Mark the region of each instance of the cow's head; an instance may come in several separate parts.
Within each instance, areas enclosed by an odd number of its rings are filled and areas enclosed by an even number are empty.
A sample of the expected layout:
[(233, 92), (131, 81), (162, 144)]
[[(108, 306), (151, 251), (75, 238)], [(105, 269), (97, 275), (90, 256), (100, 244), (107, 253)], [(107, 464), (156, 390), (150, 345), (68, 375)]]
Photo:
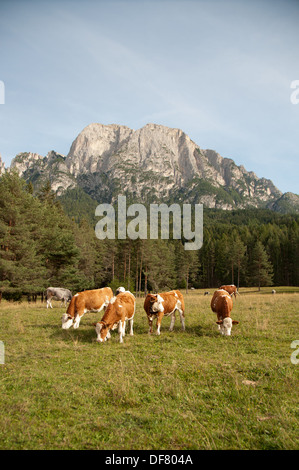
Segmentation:
[(107, 340), (111, 337), (108, 326), (104, 321), (101, 321), (96, 323), (95, 327), (97, 335), (97, 342), (101, 343)]
[(124, 292), (125, 292), (125, 288), (121, 286), (122, 287), (118, 287), (115, 294), (117, 296), (119, 293)]
[(159, 294), (150, 294), (149, 297), (149, 306), (150, 304), (149, 313), (152, 314), (156, 314), (159, 312), (163, 312), (164, 310), (163, 304), (164, 300)]
[(65, 312), (62, 316), (62, 328), (65, 329), (69, 329), (73, 324), (73, 317), (72, 317), (66, 313)]
[(222, 320), (216, 321), (216, 322), (219, 326), (221, 334), (228, 336), (231, 335), (232, 325), (239, 324), (239, 322), (231, 319), (230, 317), (227, 317)]

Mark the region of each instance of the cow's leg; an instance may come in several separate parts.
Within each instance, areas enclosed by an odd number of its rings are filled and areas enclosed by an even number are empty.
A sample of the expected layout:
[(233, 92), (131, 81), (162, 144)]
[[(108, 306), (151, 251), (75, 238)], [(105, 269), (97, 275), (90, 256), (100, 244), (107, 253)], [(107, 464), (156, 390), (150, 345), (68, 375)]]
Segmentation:
[(175, 314), (175, 310), (171, 315), (171, 321), (169, 331), (173, 331), (175, 322), (175, 317), (176, 319)]
[(162, 319), (164, 315), (164, 312), (159, 312), (157, 318), (157, 335), (160, 335), (160, 330)]
[(182, 330), (185, 331), (185, 318), (184, 311), (181, 311), (180, 314), (180, 318), (182, 326)]
[(133, 335), (133, 318), (129, 320), (130, 329), (130, 333), (129, 333), (132, 337)]
[(152, 316), (148, 316), (149, 328), (149, 333), (150, 335), (153, 331), (153, 318)]
[(126, 322), (119, 321), (119, 324), (118, 331), (120, 335), (125, 336), (125, 332)]
[(181, 324), (182, 326), (182, 330), (185, 331), (185, 318), (184, 311), (181, 309), (177, 310), (179, 311)]
[(73, 328), (75, 329), (79, 328), (80, 321), (83, 315), (84, 314), (80, 315), (80, 313), (77, 313), (77, 314), (74, 319), (74, 321)]
[(47, 299), (47, 309), (50, 305), (50, 308), (52, 308), (51, 299)]
[(119, 329), (120, 339), (120, 343), (123, 343), (123, 338), (125, 335), (125, 320), (124, 322), (120, 321), (119, 324)]

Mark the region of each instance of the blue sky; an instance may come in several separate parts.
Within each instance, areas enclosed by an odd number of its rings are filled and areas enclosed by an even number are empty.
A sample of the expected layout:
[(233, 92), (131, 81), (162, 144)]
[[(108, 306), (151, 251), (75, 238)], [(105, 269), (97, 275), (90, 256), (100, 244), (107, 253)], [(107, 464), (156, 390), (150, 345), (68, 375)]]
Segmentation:
[(299, 156), (299, 104), (291, 104), (291, 82), (299, 79), (299, 2), (294, 0), (275, 1), (151, 0), (53, 1), (37, 0), (0, 0), (0, 79), (5, 85), (5, 103), (0, 105), (0, 153), (7, 167), (16, 153), (30, 151), (45, 155), (51, 150), (67, 155), (72, 142), (84, 127), (92, 122), (123, 124), (135, 130), (150, 122), (181, 129), (202, 148), (213, 149), (261, 177), (268, 177), (283, 192), (291, 191), (298, 194)]

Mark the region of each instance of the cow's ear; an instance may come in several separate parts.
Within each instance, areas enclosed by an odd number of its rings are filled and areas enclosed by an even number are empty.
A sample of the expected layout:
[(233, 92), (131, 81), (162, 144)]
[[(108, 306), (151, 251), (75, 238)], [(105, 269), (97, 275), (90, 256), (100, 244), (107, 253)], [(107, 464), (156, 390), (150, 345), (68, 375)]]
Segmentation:
[(223, 323), (223, 320), (219, 320), (221, 321), (216, 321), (217, 325), (218, 323), (219, 325)]
[(233, 320), (232, 323), (234, 325), (239, 324), (239, 321), (237, 321)]

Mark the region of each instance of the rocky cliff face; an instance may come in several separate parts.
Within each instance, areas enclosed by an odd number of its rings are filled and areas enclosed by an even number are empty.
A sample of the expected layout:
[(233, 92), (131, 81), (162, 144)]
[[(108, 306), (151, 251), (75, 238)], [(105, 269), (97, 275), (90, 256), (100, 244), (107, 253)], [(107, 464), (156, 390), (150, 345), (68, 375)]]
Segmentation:
[(26, 153), (17, 155), (12, 164), (25, 179), (32, 182), (37, 187), (49, 179), (54, 190), (61, 194), (68, 188), (80, 187), (98, 202), (110, 202), (116, 199), (119, 194), (127, 194), (135, 202), (203, 202), (205, 206), (227, 209), (251, 207), (275, 207), (275, 202), (283, 196), (270, 180), (259, 178), (252, 172), (247, 172), (243, 166), (237, 166), (232, 159), (222, 157), (214, 150), (203, 150), (181, 130), (153, 124), (149, 124), (135, 131), (125, 126), (113, 125), (89, 124), (78, 136), (71, 145), (68, 155), (64, 156), (52, 151), (45, 157), (36, 154)]
[(27, 182), (31, 181), (36, 188), (44, 185), (47, 181), (51, 182), (52, 189), (60, 195), (68, 188), (72, 188), (76, 187), (75, 179), (69, 170), (65, 163), (66, 157), (51, 150), (45, 157), (35, 153), (21, 153), (16, 156), (11, 163), (11, 167), (17, 170), (20, 176), (22, 176)]

